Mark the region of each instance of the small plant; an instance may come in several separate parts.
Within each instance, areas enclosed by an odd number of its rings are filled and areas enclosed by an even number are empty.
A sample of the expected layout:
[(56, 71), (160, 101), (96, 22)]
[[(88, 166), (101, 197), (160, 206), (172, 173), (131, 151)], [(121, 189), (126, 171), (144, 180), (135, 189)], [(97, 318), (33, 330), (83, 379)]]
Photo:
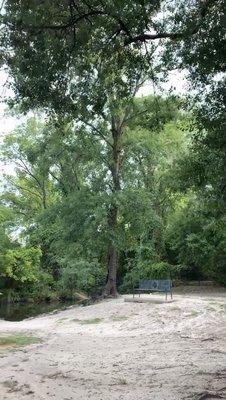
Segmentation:
[(191, 310), (191, 313), (188, 315), (191, 317), (197, 317), (199, 314), (199, 312), (195, 310)]
[(179, 307), (175, 306), (170, 309), (173, 311), (179, 311), (182, 309)]
[(128, 319), (128, 317), (124, 315), (122, 316), (113, 316), (112, 319), (114, 321), (124, 321)]
[(80, 320), (77, 321), (81, 323), (80, 324), (84, 325), (87, 324), (97, 324), (103, 321), (103, 319), (101, 318), (95, 318), (91, 319), (87, 319), (78, 321)]
[(210, 305), (217, 305), (220, 303), (216, 302), (218, 301), (212, 300), (208, 302)]
[(66, 322), (70, 321), (69, 320), (69, 317), (64, 317), (60, 318), (57, 322), (59, 324)]
[(119, 378), (118, 384), (121, 385), (127, 385), (128, 383), (126, 379), (124, 378)]
[(4, 386), (9, 389), (10, 389), (10, 392), (16, 392), (18, 389), (17, 390), (18, 386), (18, 382), (15, 380), (7, 380), (2, 382), (3, 386)]

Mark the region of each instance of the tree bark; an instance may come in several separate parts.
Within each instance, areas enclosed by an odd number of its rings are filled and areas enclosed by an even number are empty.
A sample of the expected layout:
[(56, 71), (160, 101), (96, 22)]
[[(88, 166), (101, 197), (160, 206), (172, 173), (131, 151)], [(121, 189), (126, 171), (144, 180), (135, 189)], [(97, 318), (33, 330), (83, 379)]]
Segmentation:
[(117, 297), (117, 246), (116, 242), (117, 236), (117, 230), (118, 208), (116, 196), (120, 191), (120, 176), (121, 154), (121, 138), (122, 132), (121, 125), (121, 121), (116, 119), (112, 118), (112, 125), (111, 129), (112, 137), (112, 145), (110, 151), (110, 168), (112, 179), (112, 201), (108, 213), (109, 242), (108, 246), (107, 255), (107, 281), (104, 292), (104, 295), (107, 296)]
[[(114, 238), (111, 238), (108, 245), (107, 256), (107, 282), (105, 287), (104, 294), (106, 296), (117, 297), (117, 250), (116, 245), (114, 241)], [(114, 233), (116, 233), (114, 227), (113, 229), (113, 224), (117, 225), (117, 210), (116, 208), (112, 208), (109, 213), (110, 213), (113, 218), (109, 224), (114, 231)]]

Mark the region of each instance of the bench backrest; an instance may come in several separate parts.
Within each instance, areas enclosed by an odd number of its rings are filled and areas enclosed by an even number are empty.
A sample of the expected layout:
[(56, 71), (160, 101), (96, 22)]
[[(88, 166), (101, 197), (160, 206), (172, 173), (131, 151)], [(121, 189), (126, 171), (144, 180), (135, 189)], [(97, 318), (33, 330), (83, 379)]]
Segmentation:
[(140, 280), (139, 283), (139, 289), (144, 290), (162, 291), (164, 292), (169, 291), (167, 292), (171, 291), (172, 285), (172, 281), (169, 279), (165, 280)]

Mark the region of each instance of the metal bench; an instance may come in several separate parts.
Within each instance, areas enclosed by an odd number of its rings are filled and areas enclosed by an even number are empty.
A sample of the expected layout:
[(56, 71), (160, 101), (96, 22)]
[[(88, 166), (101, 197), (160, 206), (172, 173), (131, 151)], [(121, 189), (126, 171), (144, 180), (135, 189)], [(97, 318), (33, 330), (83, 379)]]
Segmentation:
[(140, 298), (140, 294), (143, 293), (161, 292), (165, 293), (166, 297), (166, 301), (168, 292), (171, 296), (171, 300), (172, 298), (172, 281), (169, 279), (165, 279), (167, 280), (140, 280), (139, 282), (139, 286), (138, 288), (134, 288), (133, 293), (133, 299), (135, 295), (135, 293), (138, 293)]

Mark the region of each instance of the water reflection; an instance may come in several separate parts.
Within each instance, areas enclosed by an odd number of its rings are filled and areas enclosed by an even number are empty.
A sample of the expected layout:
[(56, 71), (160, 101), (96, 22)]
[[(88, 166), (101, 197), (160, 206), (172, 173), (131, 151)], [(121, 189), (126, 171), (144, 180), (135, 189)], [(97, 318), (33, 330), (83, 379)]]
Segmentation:
[(42, 314), (52, 312), (56, 310), (63, 310), (67, 308), (71, 305), (77, 304), (81, 304), (81, 302), (71, 301), (65, 302), (43, 303), (36, 304), (38, 303), (18, 303), (0, 304), (0, 318), (9, 321), (20, 321), (27, 318), (36, 316)]

